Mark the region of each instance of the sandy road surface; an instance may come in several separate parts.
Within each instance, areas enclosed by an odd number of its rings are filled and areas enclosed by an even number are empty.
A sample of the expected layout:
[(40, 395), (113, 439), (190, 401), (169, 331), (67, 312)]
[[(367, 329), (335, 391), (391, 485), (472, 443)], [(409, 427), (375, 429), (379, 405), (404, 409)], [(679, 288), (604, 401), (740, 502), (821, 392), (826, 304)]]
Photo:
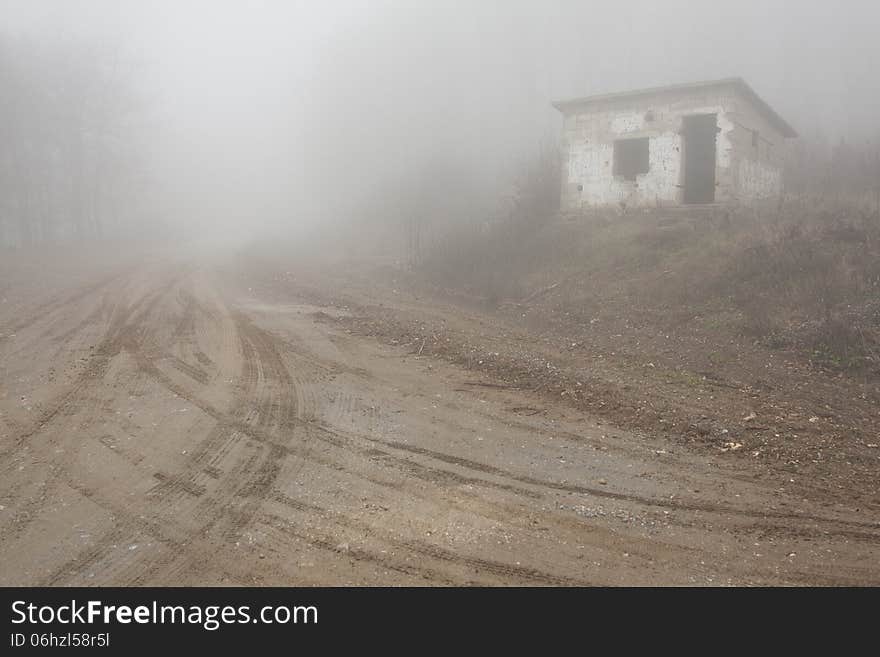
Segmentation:
[(346, 333), (320, 318), (340, 309), (262, 300), (210, 264), (167, 258), (96, 270), (85, 266), (37, 289), (7, 273), (0, 312), (0, 581), (6, 585), (366, 584), (825, 584), (880, 583), (878, 519), (840, 505), (819, 508), (758, 483), (747, 470), (722, 467), (661, 440), (638, 438), (562, 407), (536, 415), (529, 393), (490, 387), (465, 370)]

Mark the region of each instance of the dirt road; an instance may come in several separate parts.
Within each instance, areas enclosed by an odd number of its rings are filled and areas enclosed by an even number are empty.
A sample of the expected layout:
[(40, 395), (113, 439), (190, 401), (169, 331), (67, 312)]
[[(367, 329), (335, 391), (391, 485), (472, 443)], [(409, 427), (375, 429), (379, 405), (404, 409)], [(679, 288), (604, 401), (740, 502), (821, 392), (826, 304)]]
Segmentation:
[(263, 298), (210, 263), (165, 257), (98, 269), (84, 265), (51, 278), (46, 270), (30, 271), (51, 282), (37, 287), (8, 273), (0, 293), (0, 411), (0, 585), (349, 585), (503, 584), (526, 585), (679, 584), (880, 584), (880, 519), (840, 503), (819, 507), (753, 478), (745, 465), (724, 466), (659, 438), (637, 437), (562, 406), (538, 411), (530, 393), (498, 387), (448, 363), (358, 337), (324, 319), (345, 311), (331, 305), (317, 308), (296, 297), (281, 303)]

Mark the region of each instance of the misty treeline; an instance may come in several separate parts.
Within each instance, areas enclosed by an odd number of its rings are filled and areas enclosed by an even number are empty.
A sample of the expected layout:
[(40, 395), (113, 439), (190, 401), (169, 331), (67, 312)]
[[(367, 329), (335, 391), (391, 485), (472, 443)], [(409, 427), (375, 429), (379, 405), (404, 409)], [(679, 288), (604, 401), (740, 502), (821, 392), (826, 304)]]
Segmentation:
[(95, 43), (72, 40), (39, 41), (0, 35), (0, 246), (28, 246), (67, 241), (97, 240), (117, 230), (123, 222), (141, 220), (139, 199), (147, 185), (143, 163), (144, 142), (142, 104), (131, 77), (133, 64), (115, 50)]
[(491, 176), (468, 159), (451, 157), (426, 157), (422, 163), (373, 187), (362, 204), (342, 226), (351, 255), (379, 254), (395, 258), (403, 265), (427, 270), (443, 261), (445, 266), (455, 266), (456, 256), (479, 247), (483, 240), (497, 241), (537, 227), (554, 216), (558, 209), (561, 180), (561, 160), (556, 135), (540, 139), (530, 153), (514, 158)]
[(796, 197), (819, 196), (826, 200), (832, 200), (841, 205), (850, 207), (855, 211), (863, 210), (880, 214), (880, 128), (873, 134), (868, 133), (849, 139), (838, 137), (835, 141), (820, 129), (809, 135), (803, 135), (789, 144), (785, 165), (784, 180), (787, 195)]

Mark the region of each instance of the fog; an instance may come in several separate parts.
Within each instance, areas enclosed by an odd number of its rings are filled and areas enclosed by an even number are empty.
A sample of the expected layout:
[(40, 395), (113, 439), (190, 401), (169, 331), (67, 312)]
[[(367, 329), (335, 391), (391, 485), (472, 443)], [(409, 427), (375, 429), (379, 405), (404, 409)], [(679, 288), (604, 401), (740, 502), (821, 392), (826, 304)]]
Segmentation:
[[(311, 587), (880, 586), (880, 74), (880, 0), (0, 0), (0, 586), (234, 586)], [(220, 608), (205, 591), (170, 595), (146, 625), (137, 605), (104, 606), (104, 623), (69, 634), (58, 605), (14, 604), (12, 645), (120, 645), (188, 633), (205, 644), (290, 638), (321, 612), (337, 634), (347, 608), (362, 627), (386, 629), (394, 607), (333, 606), (279, 589), (277, 603)], [(585, 97), (669, 86), (679, 89), (585, 102)], [(554, 615), (545, 604), (538, 613), (555, 633), (572, 610)]]
[(554, 99), (686, 81), (741, 76), (804, 135), (822, 134), (829, 141), (877, 135), (880, 88), (875, 70), (880, 9), (874, 2), (662, 2), (636, 0), (626, 3), (570, 1), (382, 1), (272, 2), (85, 0), (0, 0), (0, 40), (34, 48), (86, 43), (114, 55), (137, 99), (139, 191), (120, 202), (143, 204), (133, 220), (150, 224), (142, 232), (242, 241), (260, 237), (301, 236), (381, 215), (390, 197), (437, 184), (439, 170), (468, 183), (468, 204), (456, 210), (468, 222), (489, 214), (507, 192), (517, 168), (556, 138), (560, 121), (550, 102)]

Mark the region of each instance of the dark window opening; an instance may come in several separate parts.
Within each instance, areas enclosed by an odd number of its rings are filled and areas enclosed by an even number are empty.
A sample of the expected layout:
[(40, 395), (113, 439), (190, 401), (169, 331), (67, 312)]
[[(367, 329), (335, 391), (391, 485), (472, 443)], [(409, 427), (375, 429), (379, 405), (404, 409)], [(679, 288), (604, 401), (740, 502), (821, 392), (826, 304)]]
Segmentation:
[(647, 173), (649, 169), (649, 138), (620, 139), (614, 142), (613, 172), (614, 176), (620, 176), (627, 180), (636, 180), (637, 175)]

